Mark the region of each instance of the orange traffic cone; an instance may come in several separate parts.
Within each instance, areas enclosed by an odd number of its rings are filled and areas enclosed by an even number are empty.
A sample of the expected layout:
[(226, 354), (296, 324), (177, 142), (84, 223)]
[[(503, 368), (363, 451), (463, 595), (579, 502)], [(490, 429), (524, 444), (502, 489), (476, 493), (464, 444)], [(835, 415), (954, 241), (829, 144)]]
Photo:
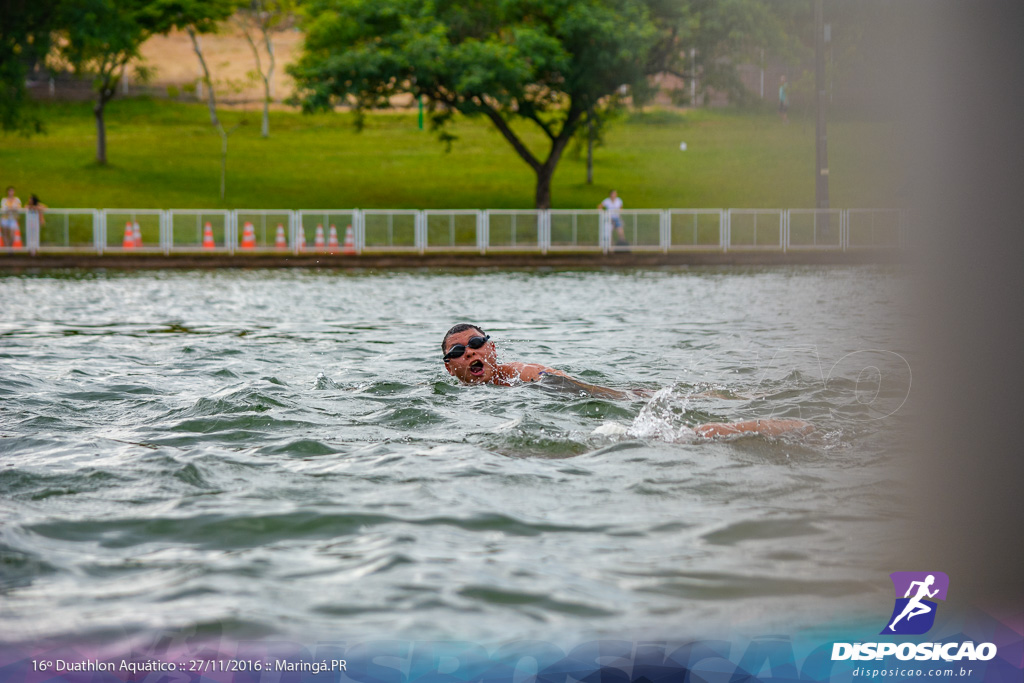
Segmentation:
[(328, 249), (329, 253), (337, 253), (339, 245), (338, 235), (336, 227), (332, 224), (330, 227), (328, 242)]
[(300, 231), (299, 236), (298, 250), (301, 252), (305, 252), (307, 246), (304, 229), (303, 227)]
[(204, 227), (203, 240), (202, 245), (203, 249), (216, 249), (211, 223), (207, 222)]
[(22, 237), (21, 238), (20, 226), (16, 223), (14, 231), (13, 241), (12, 248), (17, 249), (23, 248)]
[(247, 222), (244, 224), (243, 235), (241, 245), (242, 249), (250, 250), (255, 248), (256, 244), (254, 229), (252, 223)]
[(287, 243), (286, 239), (285, 232), (283, 225), (279, 224), (277, 227), (276, 234), (275, 245), (278, 250), (282, 250), (287, 249)]
[(2, 247), (4, 246), (4, 242), (3, 237), (1, 232), (0, 235), (0, 247)]
[(345, 242), (344, 241), (343, 254), (352, 255), (356, 253), (354, 237), (354, 231), (352, 225), (348, 225), (346, 229)]
[(137, 221), (133, 221), (133, 236), (136, 247), (141, 248), (143, 244), (140, 227)]
[(320, 224), (318, 224), (316, 230), (314, 244), (315, 249), (322, 251), (325, 246), (325, 240), (323, 226)]
[(122, 245), (122, 249), (134, 249), (136, 246), (132, 222), (128, 221), (126, 225)]

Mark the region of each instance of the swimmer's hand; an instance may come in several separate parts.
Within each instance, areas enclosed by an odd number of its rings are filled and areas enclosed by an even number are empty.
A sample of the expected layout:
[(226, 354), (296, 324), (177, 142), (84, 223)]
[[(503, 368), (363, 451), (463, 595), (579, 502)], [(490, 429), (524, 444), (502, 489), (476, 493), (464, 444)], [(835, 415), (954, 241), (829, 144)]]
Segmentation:
[(778, 436), (784, 434), (804, 435), (813, 431), (814, 427), (810, 424), (801, 420), (765, 419), (761, 420), (750, 420), (733, 423), (710, 423), (698, 426), (694, 431), (701, 437), (708, 438), (746, 434), (759, 434), (765, 436)]

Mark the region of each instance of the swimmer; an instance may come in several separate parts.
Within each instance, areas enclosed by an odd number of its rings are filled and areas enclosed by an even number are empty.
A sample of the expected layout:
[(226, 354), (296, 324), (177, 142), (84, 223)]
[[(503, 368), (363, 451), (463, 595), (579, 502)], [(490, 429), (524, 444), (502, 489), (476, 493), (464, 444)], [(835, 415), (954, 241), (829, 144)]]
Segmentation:
[[(495, 344), (490, 341), (490, 336), (474, 325), (461, 323), (452, 327), (445, 335), (442, 342), (443, 359), (447, 372), (466, 384), (493, 384), (501, 386), (511, 386), (526, 382), (535, 382), (547, 377), (557, 377), (575, 384), (583, 385), (559, 370), (537, 364), (515, 362), (498, 364)], [(603, 387), (584, 385), (590, 388), (613, 393), (615, 398), (626, 398), (627, 394)]]
[[(492, 384), (502, 386), (512, 386), (522, 383), (536, 382), (547, 379), (563, 386), (602, 398), (621, 399), (637, 398), (636, 394), (585, 383), (571, 377), (559, 370), (538, 364), (515, 362), (498, 364), (495, 344), (479, 326), (461, 323), (454, 326), (445, 334), (441, 345), (445, 367), (448, 373), (464, 384)], [(787, 433), (804, 434), (814, 430), (811, 425), (800, 420), (763, 419), (728, 423), (708, 423), (694, 428), (697, 435), (706, 438), (744, 434), (760, 434), (766, 436), (776, 436)]]

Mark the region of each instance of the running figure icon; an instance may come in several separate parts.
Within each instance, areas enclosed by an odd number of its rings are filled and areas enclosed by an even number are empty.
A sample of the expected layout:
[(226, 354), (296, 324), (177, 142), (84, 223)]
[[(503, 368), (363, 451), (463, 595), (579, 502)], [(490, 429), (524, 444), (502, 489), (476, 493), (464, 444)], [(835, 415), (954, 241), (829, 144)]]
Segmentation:
[[(938, 588), (929, 592), (929, 588), (934, 584), (936, 577), (930, 573), (924, 581), (912, 581), (903, 598), (910, 598), (903, 610), (892, 622), (889, 626), (889, 630), (895, 631), (895, 626), (899, 621), (905, 617), (908, 621), (915, 616), (925, 614), (932, 611), (932, 607), (922, 602), (925, 597), (932, 598), (939, 592)], [(915, 589), (917, 586), (917, 592), (911, 599), (910, 595)]]
[(939, 602), (946, 599), (949, 586), (949, 576), (942, 571), (908, 572), (901, 571), (890, 573), (895, 598), (893, 608), (881, 634), (918, 635), (926, 633), (933, 627), (938, 611)]

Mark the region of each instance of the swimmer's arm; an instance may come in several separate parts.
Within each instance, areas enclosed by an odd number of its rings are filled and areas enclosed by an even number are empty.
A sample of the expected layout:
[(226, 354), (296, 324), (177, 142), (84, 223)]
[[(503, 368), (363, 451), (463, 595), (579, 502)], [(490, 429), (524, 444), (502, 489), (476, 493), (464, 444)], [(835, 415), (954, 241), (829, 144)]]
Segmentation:
[(805, 434), (813, 430), (813, 426), (806, 422), (799, 420), (762, 419), (764, 420), (750, 420), (732, 423), (710, 423), (696, 427), (695, 431), (699, 436), (707, 438), (745, 434), (760, 434), (766, 436), (775, 436), (791, 432)]
[(532, 382), (537, 381), (546, 375), (555, 375), (569, 379), (572, 379), (565, 372), (538, 364), (520, 363), (512, 363), (508, 365), (515, 366), (521, 380), (525, 382)]
[(576, 387), (592, 396), (619, 400), (633, 397), (628, 393), (597, 385), (590, 384), (571, 377), (560, 371), (550, 371), (550, 369), (544, 369), (539, 375), (552, 374), (560, 376)]
[(564, 372), (556, 369), (537, 364), (517, 363), (510, 363), (505, 366), (514, 371), (522, 382), (535, 382), (542, 379), (546, 375), (554, 375), (562, 378), (580, 390), (593, 396), (620, 400), (630, 398), (630, 394), (605, 387), (586, 383), (571, 377)]
[(494, 383), (509, 386), (522, 382), (534, 382), (538, 380), (545, 374), (550, 374), (569, 377), (559, 370), (536, 364), (512, 362), (498, 366), (495, 374)]

